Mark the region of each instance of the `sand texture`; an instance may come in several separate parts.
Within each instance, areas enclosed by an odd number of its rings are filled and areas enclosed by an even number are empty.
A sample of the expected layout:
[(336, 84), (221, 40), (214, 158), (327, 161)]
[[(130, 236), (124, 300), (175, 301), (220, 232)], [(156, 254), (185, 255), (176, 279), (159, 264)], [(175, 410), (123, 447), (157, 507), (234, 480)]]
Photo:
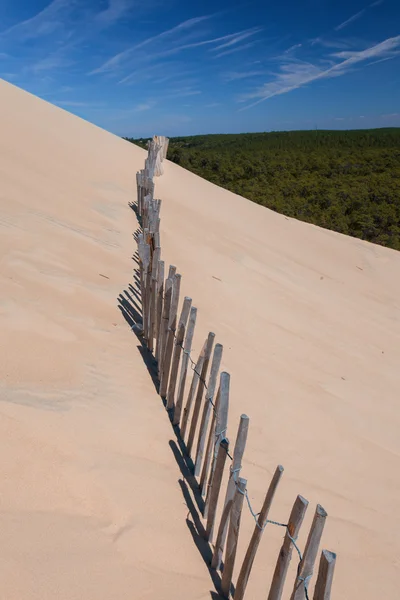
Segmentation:
[[(120, 600), (139, 598), (181, 600), (216, 598), (186, 497), (173, 432), (146, 366), (138, 340), (118, 309), (118, 296), (128, 291), (132, 304), (138, 303), (133, 287), (136, 218), (128, 203), (136, 199), (135, 171), (144, 167), (145, 151), (0, 80), (0, 438), (1, 524), (0, 597), (9, 600)], [(193, 347), (197, 355), (209, 330), (224, 347), (222, 367), (231, 373), (231, 399), (228, 436), (233, 440), (241, 412), (250, 416), (250, 431), (243, 467), (252, 503), (258, 511), (276, 464), (282, 463), (286, 469), (269, 517), (285, 522), (298, 492), (311, 502), (299, 541), (302, 548), (318, 501), (329, 513), (322, 546), (339, 553), (332, 596), (338, 600), (397, 599), (400, 558), (399, 536), (400, 466), (399, 346), (400, 342), (400, 254), (281, 216), (207, 182), (169, 162), (164, 162), (164, 175), (156, 181), (156, 197), (161, 199), (161, 242), (164, 261), (175, 264), (182, 275), (181, 297), (189, 294), (199, 311)], [(269, 525), (255, 562), (246, 599), (265, 599), (284, 531)], [(239, 565), (255, 522), (244, 509), (238, 555)], [(285, 594), (288, 599), (297, 563), (293, 559)]]

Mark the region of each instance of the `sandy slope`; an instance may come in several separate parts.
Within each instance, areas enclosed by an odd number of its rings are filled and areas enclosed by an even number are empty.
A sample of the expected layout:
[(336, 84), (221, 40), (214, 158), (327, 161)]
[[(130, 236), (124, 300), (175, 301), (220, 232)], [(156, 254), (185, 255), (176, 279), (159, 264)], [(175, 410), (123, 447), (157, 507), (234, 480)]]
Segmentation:
[(143, 166), (144, 154), (140, 149), (0, 81), (0, 255), (0, 322), (1, 340), (0, 363), (0, 475), (1, 487), (0, 510), (0, 597), (5, 600), (117, 600), (137, 598), (209, 598), (212, 585), (185, 523), (187, 511), (177, 482), (180, 474), (168, 443), (172, 436), (164, 412), (137, 347), (137, 340), (117, 308), (117, 296), (132, 282), (135, 217), (128, 205), (136, 192), (135, 171)]
[[(0, 363), (1, 491), (0, 582), (4, 599), (38, 599), (210, 598), (212, 583), (185, 521), (187, 511), (178, 481), (180, 473), (168, 443), (173, 436), (132, 334), (117, 308), (117, 296), (132, 281), (135, 217), (126, 204), (134, 197), (134, 173), (144, 164), (141, 150), (7, 84), (0, 82), (0, 253), (0, 325), (2, 345)], [(169, 163), (155, 188), (162, 199), (162, 244), (165, 261), (175, 263), (183, 276), (183, 293), (192, 296), (199, 311), (195, 353), (211, 328), (225, 348), (224, 367), (232, 373), (230, 436), (233, 440), (239, 414), (246, 411), (251, 419), (249, 442), (243, 469), (254, 505), (259, 508), (271, 474), (279, 461), (287, 468), (270, 518), (285, 521), (297, 492), (310, 499), (308, 526), (317, 501), (330, 513), (323, 545), (339, 553), (334, 598), (346, 599), (395, 598), (400, 556), (397, 509), (400, 500), (398, 377), (400, 254), (290, 220), (214, 186)], [(264, 598), (283, 530), (271, 527), (265, 534), (249, 588), (249, 598)], [(240, 553), (252, 529), (251, 517), (244, 512)]]

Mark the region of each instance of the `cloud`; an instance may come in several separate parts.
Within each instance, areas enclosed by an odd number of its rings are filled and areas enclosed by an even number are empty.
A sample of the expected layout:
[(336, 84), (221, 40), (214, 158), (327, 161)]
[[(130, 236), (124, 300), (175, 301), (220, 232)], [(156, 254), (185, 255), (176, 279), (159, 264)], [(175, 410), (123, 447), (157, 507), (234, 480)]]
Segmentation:
[(236, 44), (245, 39), (262, 31), (262, 28), (257, 27), (233, 34), (229, 35), (231, 36), (226, 36), (229, 40), (213, 49), (213, 51), (218, 51)]
[(12, 39), (27, 40), (42, 37), (53, 33), (58, 29), (63, 27), (65, 17), (76, 4), (76, 0), (54, 0), (41, 11), (29, 19), (19, 22), (8, 29), (0, 33), (0, 40), (11, 36)]
[(395, 49), (400, 46), (400, 35), (387, 39), (380, 43), (361, 51), (345, 52), (345, 60), (325, 69), (319, 65), (301, 61), (294, 61), (290, 60), (283, 63), (280, 68), (280, 72), (276, 75), (274, 80), (265, 84), (260, 88), (251, 93), (242, 96), (241, 101), (256, 99), (256, 101), (244, 108), (249, 108), (275, 96), (284, 94), (295, 90), (322, 78), (330, 78), (344, 75), (356, 65), (374, 58), (379, 58), (392, 57)]
[(132, 0), (109, 0), (108, 8), (102, 11), (95, 16), (95, 21), (106, 26), (110, 26), (116, 22), (126, 14), (132, 7)]
[(227, 72), (222, 75), (222, 79), (227, 82), (229, 82), (243, 79), (248, 78), (257, 77), (255, 76), (265, 75), (265, 71), (255, 70), (255, 71), (233, 72)]
[(149, 102), (142, 103), (136, 106), (133, 110), (136, 112), (143, 112), (149, 110), (150, 110), (155, 106), (155, 102), (153, 101), (147, 101)]
[(302, 43), (298, 43), (298, 44), (293, 45), (286, 50), (285, 49), (284, 54), (288, 54), (293, 52), (295, 50), (301, 47), (302, 47)]
[(104, 105), (99, 104), (95, 104), (88, 102), (73, 101), (67, 100), (52, 100), (52, 103), (57, 105), (69, 107), (100, 107)]
[(191, 96), (198, 95), (202, 93), (200, 90), (193, 89), (192, 87), (188, 86), (184, 86), (184, 87), (176, 89), (171, 90), (165, 94), (165, 97), (172, 98), (177, 98)]
[(356, 13), (346, 20), (334, 28), (337, 32), (338, 31), (344, 28), (353, 22), (359, 19), (365, 13), (366, 9), (362, 9), (362, 10)]
[(225, 51), (221, 52), (214, 56), (214, 58), (218, 58), (232, 54), (253, 47), (257, 42), (258, 41), (254, 41), (237, 47), (235, 47)]
[(32, 72), (38, 74), (51, 70), (71, 66), (75, 62), (60, 55), (55, 54), (47, 57), (27, 67), (27, 70)]
[(106, 61), (99, 67), (90, 72), (89, 75), (97, 74), (112, 71), (127, 59), (134, 55), (136, 51), (141, 49), (146, 46), (157, 41), (173, 36), (173, 35), (189, 29), (201, 22), (212, 17), (213, 15), (204, 16), (192, 18), (182, 22), (170, 29), (164, 31), (154, 36), (150, 37), (135, 45), (115, 55)]

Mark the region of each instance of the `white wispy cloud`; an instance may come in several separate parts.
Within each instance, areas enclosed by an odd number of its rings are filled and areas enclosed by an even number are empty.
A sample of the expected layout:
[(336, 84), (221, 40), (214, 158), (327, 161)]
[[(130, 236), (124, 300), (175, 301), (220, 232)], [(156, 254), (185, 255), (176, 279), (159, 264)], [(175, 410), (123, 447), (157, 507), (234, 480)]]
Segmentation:
[(172, 89), (168, 91), (165, 96), (169, 98), (178, 98), (198, 95), (202, 93), (200, 90), (194, 89), (192, 87), (188, 86), (184, 86), (184, 87)]
[(35, 62), (27, 67), (26, 70), (31, 72), (35, 74), (40, 74), (46, 71), (68, 67), (72, 66), (74, 63), (74, 61), (59, 54), (54, 54)]
[(337, 32), (338, 31), (344, 28), (361, 17), (362, 17), (366, 10), (367, 9), (362, 9), (362, 10), (354, 14), (349, 18), (334, 28)]
[(139, 50), (148, 45), (173, 36), (191, 28), (204, 21), (211, 18), (214, 15), (206, 15), (204, 16), (192, 18), (182, 22), (175, 26), (156, 35), (152, 36), (133, 46), (115, 55), (106, 61), (99, 67), (88, 73), (91, 75), (112, 71), (119, 66), (125, 61), (131, 57)]
[(277, 95), (281, 95), (302, 87), (322, 78), (329, 78), (341, 76), (349, 72), (354, 66), (378, 57), (383, 58), (392, 57), (394, 51), (400, 47), (400, 35), (387, 39), (362, 51), (344, 52), (345, 59), (326, 69), (317, 64), (301, 61), (289, 61), (285, 62), (280, 66), (280, 70), (273, 81), (267, 83), (253, 92), (252, 92), (241, 97), (241, 101), (256, 100), (245, 108), (249, 108)]
[(257, 27), (246, 30), (225, 37), (231, 38), (214, 48), (213, 51), (219, 51), (223, 49), (237, 44), (243, 40), (260, 32), (263, 28)]
[(76, 0), (54, 0), (38, 13), (30, 18), (15, 24), (6, 30), (0, 33), (0, 40), (11, 36), (14, 40), (19, 39), (27, 40), (35, 38), (39, 38), (54, 33), (58, 28), (63, 27), (63, 21), (66, 16), (76, 4)]
[(134, 109), (135, 112), (143, 112), (149, 110), (151, 110), (155, 105), (156, 104), (155, 101), (146, 101), (148, 102), (141, 103), (137, 105)]
[(101, 107), (105, 105), (103, 105), (98, 103), (84, 102), (79, 101), (63, 100), (52, 100), (52, 103), (61, 106), (69, 107), (73, 108), (78, 107), (86, 107), (90, 108), (95, 107)]
[(132, 9), (133, 5), (133, 0), (109, 0), (108, 7), (104, 10), (98, 13), (95, 17), (95, 21), (100, 24), (104, 24), (106, 26), (110, 26), (116, 22), (124, 16)]
[(298, 43), (293, 45), (286, 50), (285, 49), (284, 54), (289, 54), (293, 52), (299, 48), (301, 48), (303, 44), (302, 43)]
[(238, 52), (248, 49), (255, 46), (257, 43), (257, 41), (253, 41), (246, 44), (229, 49), (222, 52), (220, 52), (214, 56), (214, 58), (218, 58), (222, 57)]
[(265, 71), (257, 70), (250, 71), (249, 69), (249, 71), (237, 72), (227, 72), (222, 75), (222, 79), (227, 82), (235, 81), (244, 79), (249, 78), (257, 77), (258, 76), (265, 75)]

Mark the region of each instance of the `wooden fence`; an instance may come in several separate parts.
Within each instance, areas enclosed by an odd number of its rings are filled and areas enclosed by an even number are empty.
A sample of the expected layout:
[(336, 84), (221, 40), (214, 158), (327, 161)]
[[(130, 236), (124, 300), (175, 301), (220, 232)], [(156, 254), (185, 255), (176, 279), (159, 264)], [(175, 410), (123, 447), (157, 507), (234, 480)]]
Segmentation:
[[(191, 359), (191, 351), (198, 311), (188, 296), (184, 298), (179, 309), (181, 277), (175, 266), (170, 265), (167, 272), (161, 256), (160, 225), (161, 200), (154, 199), (154, 177), (163, 174), (163, 161), (166, 156), (169, 139), (156, 136), (149, 144), (145, 168), (137, 174), (137, 214), (141, 229), (138, 239), (138, 246), (142, 308), (142, 334), (148, 349), (154, 356), (157, 365), (160, 395), (163, 399), (173, 425), (178, 428), (182, 446), (193, 465), (193, 473), (205, 502), (203, 511), (205, 538), (213, 547), (211, 567), (222, 572), (220, 594), (227, 599), (232, 593), (234, 600), (243, 600), (257, 550), (268, 523), (285, 528), (285, 534), (268, 592), (268, 600), (281, 600), (290, 562), (294, 550), (299, 559), (297, 574), (293, 583), (290, 600), (309, 599), (308, 587), (313, 574), (327, 513), (319, 504), (316, 509), (303, 554), (296, 542), (309, 502), (299, 494), (295, 500), (287, 523), (277, 523), (268, 519), (273, 500), (283, 472), (282, 465), (277, 467), (267, 491), (261, 511), (256, 514), (251, 505), (247, 491), (247, 481), (240, 475), (249, 427), (249, 417), (243, 414), (240, 419), (234, 445), (228, 439), (228, 419), (230, 375), (220, 371), (223, 349), (220, 343), (215, 343), (215, 333), (209, 333), (196, 360)], [(321, 554), (313, 600), (330, 600), (336, 557), (335, 553), (323, 550)], [(247, 506), (254, 517), (255, 525), (234, 587), (232, 579), (236, 560), (241, 517), (243, 505)], [(229, 463), (228, 487), (222, 491), (223, 475)], [(220, 522), (216, 522), (218, 502), (222, 510)]]

